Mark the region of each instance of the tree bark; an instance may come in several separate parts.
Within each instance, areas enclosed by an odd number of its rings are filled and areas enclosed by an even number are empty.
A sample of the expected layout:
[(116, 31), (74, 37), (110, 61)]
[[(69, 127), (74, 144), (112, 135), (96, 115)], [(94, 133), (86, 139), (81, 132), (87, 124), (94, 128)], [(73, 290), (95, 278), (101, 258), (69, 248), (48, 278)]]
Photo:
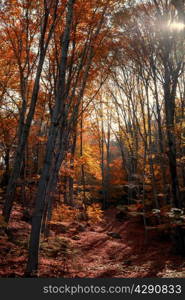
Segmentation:
[(75, 0), (68, 0), (67, 7), (66, 23), (62, 41), (61, 58), (59, 69), (59, 78), (57, 88), (56, 103), (53, 111), (52, 118), (46, 150), (45, 160), (42, 174), (39, 183), (38, 191), (37, 193), (35, 210), (32, 219), (32, 226), (30, 239), (29, 250), (29, 254), (27, 266), (26, 271), (26, 276), (33, 276), (37, 273), (38, 267), (38, 254), (39, 248), (40, 232), (42, 220), (45, 204), (45, 198), (48, 184), (49, 180), (49, 174), (52, 166), (54, 149), (58, 134), (59, 134), (59, 127), (62, 122), (62, 112), (64, 112), (64, 101), (66, 97), (65, 85), (67, 65), (67, 60), (69, 47), (71, 27), (73, 18), (73, 7)]

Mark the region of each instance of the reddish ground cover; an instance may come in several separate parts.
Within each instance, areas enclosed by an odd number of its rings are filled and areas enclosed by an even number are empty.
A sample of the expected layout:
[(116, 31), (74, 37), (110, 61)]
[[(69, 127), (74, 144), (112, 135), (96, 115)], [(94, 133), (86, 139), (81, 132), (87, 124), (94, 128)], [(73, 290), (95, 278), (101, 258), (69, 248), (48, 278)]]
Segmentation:
[[(155, 232), (149, 232), (146, 244), (143, 224), (138, 218), (134, 218), (121, 222), (115, 219), (116, 209), (110, 209), (105, 212), (104, 221), (99, 225), (81, 223), (75, 222), (62, 224), (67, 228), (65, 233), (59, 234), (53, 231), (51, 233), (51, 238), (63, 238), (70, 243), (72, 252), (67, 255), (65, 261), (62, 254), (58, 250), (58, 254), (52, 257), (48, 256), (41, 249), (40, 268), (39, 277), (55, 277), (82, 278), (86, 277), (93, 278), (108, 278), (112, 277), (133, 278), (156, 277), (185, 277), (185, 261), (184, 257), (173, 254), (172, 248), (170, 240), (165, 239)], [(30, 227), (28, 223), (21, 221), (21, 210), (18, 205), (12, 216), (9, 228), (11, 233), (9, 237), (5, 234), (1, 233), (0, 242), (0, 277), (23, 277), (27, 256), (28, 239)]]

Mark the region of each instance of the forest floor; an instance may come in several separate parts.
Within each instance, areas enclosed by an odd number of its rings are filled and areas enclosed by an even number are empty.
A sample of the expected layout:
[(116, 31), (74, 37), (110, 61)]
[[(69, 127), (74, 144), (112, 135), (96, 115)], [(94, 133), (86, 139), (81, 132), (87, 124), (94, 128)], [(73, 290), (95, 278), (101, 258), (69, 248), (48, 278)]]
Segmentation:
[[(66, 228), (65, 233), (59, 233), (57, 228), (57, 232), (51, 231), (51, 239), (61, 238), (68, 241), (72, 250), (66, 256), (66, 261), (60, 251), (52, 257), (48, 257), (41, 249), (41, 254), (39, 272), (40, 277), (93, 278), (111, 278), (115, 277), (128, 278), (163, 277), (173, 278), (178, 277), (185, 278), (185, 259), (184, 257), (173, 254), (172, 247), (170, 240), (165, 239), (155, 232), (149, 232), (146, 244), (145, 238), (144, 227), (141, 220), (132, 218), (121, 222), (115, 218), (116, 212), (115, 208), (105, 211), (104, 216), (104, 221), (97, 225), (81, 222), (62, 223), (62, 229)], [(11, 219), (9, 227), (11, 234), (9, 237), (1, 232), (0, 237), (0, 277), (23, 277), (27, 258), (28, 239), (31, 225), (21, 220), (22, 210), (16, 203)]]

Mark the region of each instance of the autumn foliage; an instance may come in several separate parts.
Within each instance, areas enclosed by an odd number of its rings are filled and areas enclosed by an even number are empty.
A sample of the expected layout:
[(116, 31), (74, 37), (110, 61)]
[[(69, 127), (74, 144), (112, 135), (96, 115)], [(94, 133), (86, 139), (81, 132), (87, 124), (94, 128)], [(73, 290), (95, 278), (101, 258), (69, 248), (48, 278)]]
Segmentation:
[[(88, 251), (89, 241), (86, 232), (96, 240), (94, 233), (96, 229), (105, 242), (108, 235), (112, 239), (122, 240), (122, 232), (114, 232), (111, 222), (118, 230), (118, 221), (126, 231), (125, 221), (131, 226), (134, 219), (144, 231), (144, 243), (148, 238), (148, 233), (154, 231), (161, 236), (165, 236), (177, 253), (183, 255), (185, 251), (184, 239), (185, 233), (185, 124), (184, 37), (185, 9), (182, 2), (178, 1), (181, 9), (172, 1), (153, 1), (75, 0), (55, 1), (8, 0), (1, 3), (0, 10), (0, 181), (1, 186), (0, 195), (0, 238), (3, 242), (4, 252), (8, 241), (18, 252), (18, 244), (22, 244), (21, 253), (25, 260), (23, 276), (34, 277), (38, 275), (40, 258), (52, 259), (56, 256), (60, 261), (64, 272), (59, 275), (69, 272), (69, 261), (79, 256), (76, 243), (82, 239)], [(26, 226), (21, 239), (19, 235), (24, 225)], [(101, 233), (107, 230), (106, 237)], [(107, 218), (110, 230), (106, 226)]]

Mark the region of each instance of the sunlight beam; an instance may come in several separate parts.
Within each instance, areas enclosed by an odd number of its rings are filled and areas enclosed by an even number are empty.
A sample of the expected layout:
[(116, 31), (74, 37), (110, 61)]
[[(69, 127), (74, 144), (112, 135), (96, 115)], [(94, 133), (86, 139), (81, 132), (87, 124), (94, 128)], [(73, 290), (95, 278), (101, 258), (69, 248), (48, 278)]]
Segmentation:
[(168, 25), (171, 30), (175, 30), (180, 31), (184, 29), (185, 29), (185, 24), (181, 22), (171, 22), (173, 23), (169, 23), (169, 25)]

